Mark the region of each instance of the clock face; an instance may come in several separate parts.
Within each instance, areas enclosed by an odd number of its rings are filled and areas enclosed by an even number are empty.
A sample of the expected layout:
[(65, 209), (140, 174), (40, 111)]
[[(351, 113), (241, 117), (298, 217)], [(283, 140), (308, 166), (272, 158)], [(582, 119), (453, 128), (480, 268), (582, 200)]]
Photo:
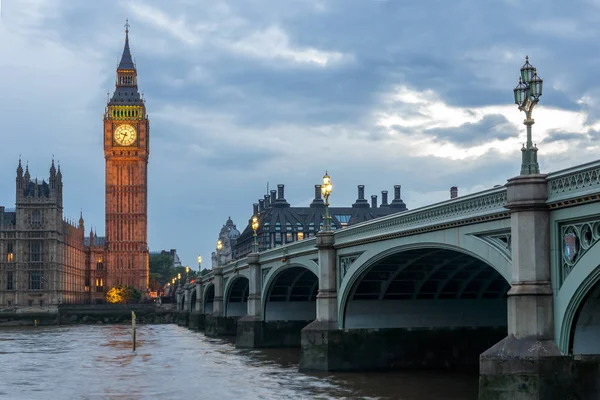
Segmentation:
[(117, 127), (114, 132), (114, 139), (116, 143), (122, 146), (129, 146), (135, 142), (136, 136), (136, 131), (134, 127), (130, 125), (126, 124), (122, 124)]

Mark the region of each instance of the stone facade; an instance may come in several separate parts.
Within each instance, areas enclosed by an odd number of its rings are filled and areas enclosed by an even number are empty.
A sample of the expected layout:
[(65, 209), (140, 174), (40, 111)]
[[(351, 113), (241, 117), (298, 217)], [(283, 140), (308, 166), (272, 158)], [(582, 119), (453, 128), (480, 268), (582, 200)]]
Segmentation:
[(149, 269), (149, 257), (147, 241), (147, 166), (149, 154), (149, 124), (144, 101), (137, 89), (137, 72), (130, 53), (127, 30), (125, 45), (118, 69), (115, 91), (106, 108), (104, 116), (104, 153), (106, 161), (106, 237), (99, 237), (92, 231), (85, 238), (83, 217), (77, 222), (66, 221), (63, 217), (63, 195), (62, 172), (52, 163), (48, 181), (32, 180), (27, 165), (24, 172), (19, 159), (16, 181), (16, 209), (0, 208), (0, 307), (53, 306), (68, 303), (74, 304), (103, 302), (107, 291), (118, 284), (134, 286), (144, 294), (148, 291)]
[(217, 252), (212, 252), (211, 256), (212, 268), (216, 268), (217, 266), (221, 266), (234, 259), (234, 251), (237, 240), (240, 236), (240, 234), (230, 216), (221, 229), (218, 238), (221, 242), (223, 246), (222, 250), (217, 255)]
[(0, 206), (0, 306), (17, 306), (30, 307), (83, 302), (89, 298), (89, 266), (88, 248), (84, 246), (84, 222), (82, 216), (77, 224), (63, 219), (62, 198), (63, 183), (60, 167), (56, 168), (53, 160), (48, 181), (31, 180), (28, 166), (24, 172), (19, 160), (16, 181), (16, 208), (11, 210)]

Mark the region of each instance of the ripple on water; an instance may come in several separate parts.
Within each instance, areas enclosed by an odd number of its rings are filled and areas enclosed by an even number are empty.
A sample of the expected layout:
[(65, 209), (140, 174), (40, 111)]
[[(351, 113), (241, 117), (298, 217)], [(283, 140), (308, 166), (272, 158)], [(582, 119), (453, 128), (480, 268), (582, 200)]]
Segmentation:
[(174, 399), (178, 398), (231, 399), (346, 399), (465, 400), (476, 398), (478, 378), (444, 374), (379, 373), (375, 374), (302, 374), (297, 372), (298, 349), (238, 350), (230, 341), (206, 338), (203, 334), (172, 325), (139, 326), (137, 333), (137, 352), (132, 352), (130, 327), (123, 325), (95, 325), (87, 326), (0, 329), (0, 399), (29, 400), (54, 398), (91, 400), (104, 399)]

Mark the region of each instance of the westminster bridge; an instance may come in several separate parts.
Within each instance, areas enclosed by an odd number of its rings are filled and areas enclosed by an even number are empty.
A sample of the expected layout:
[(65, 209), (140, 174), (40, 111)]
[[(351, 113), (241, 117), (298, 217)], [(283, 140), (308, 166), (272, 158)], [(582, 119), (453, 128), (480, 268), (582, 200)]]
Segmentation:
[(528, 174), (509, 179), (505, 185), (412, 210), (365, 222), (337, 231), (320, 231), (317, 236), (248, 256), (220, 267), (176, 292), (181, 319), (192, 327), (205, 329), (207, 335), (236, 335), (236, 346), (246, 348), (301, 346), (300, 370), (344, 371), (395, 368), (456, 368), (480, 365), (480, 398), (564, 398), (586, 379), (599, 380), (600, 326), (600, 160), (549, 174)]

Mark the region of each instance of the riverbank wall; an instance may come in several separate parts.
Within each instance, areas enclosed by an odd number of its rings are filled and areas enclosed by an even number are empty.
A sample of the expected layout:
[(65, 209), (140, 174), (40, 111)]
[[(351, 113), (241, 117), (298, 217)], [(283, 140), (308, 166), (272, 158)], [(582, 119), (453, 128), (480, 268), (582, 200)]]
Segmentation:
[(83, 305), (77, 306), (73, 305), (41, 308), (26, 308), (0, 309), (0, 328), (6, 326), (40, 326), (86, 324), (107, 324), (130, 323), (132, 310), (136, 315), (136, 324), (167, 324), (176, 322), (177, 314), (176, 310), (163, 308), (150, 305)]

